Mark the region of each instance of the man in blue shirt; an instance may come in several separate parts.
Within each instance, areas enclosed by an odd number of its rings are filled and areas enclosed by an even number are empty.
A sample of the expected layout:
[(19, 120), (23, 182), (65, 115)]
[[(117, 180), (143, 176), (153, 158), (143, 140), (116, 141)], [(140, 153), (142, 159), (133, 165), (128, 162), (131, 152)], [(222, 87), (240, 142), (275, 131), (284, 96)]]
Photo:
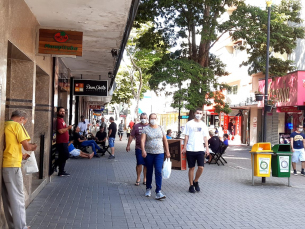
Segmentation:
[(166, 138), (168, 139), (172, 139), (171, 135), (172, 133), (171, 129), (168, 129), (167, 132)]
[(304, 151), (305, 139), (305, 135), (302, 133), (303, 129), (302, 125), (299, 125), (296, 131), (294, 132), (290, 135), (291, 145), (291, 149), (293, 153), (292, 156), (292, 166), (294, 171), (294, 175), (297, 175), (296, 167), (296, 163), (301, 160), (302, 166), (301, 174), (304, 175), (305, 175), (304, 171), (305, 165), (305, 155)]

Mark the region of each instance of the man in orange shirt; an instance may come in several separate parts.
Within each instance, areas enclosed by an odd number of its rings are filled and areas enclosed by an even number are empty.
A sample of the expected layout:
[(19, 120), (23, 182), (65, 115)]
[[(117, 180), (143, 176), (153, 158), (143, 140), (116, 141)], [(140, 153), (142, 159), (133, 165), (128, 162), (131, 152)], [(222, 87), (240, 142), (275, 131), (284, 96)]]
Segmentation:
[(36, 144), (29, 143), (30, 139), (28, 134), (23, 125), (27, 122), (27, 115), (25, 111), (19, 110), (15, 110), (12, 114), (10, 121), (5, 122), (5, 149), (3, 155), (2, 182), (2, 192), (3, 206), (7, 223), (9, 228), (20, 229), (27, 229), (29, 228), (26, 224), (25, 202), (24, 198), (23, 185), (23, 178), (21, 168), (21, 163), (22, 159), (26, 160), (29, 156), (29, 154), (23, 154), (21, 145), (27, 151), (32, 151), (36, 150), (37, 146)]

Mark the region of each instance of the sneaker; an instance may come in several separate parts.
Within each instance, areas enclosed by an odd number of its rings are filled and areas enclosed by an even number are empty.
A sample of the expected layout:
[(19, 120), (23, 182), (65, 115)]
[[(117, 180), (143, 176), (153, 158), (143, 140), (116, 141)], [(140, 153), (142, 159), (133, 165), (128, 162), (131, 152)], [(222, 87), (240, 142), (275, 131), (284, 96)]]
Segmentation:
[(294, 170), (294, 175), (297, 176), (298, 175), (296, 170)]
[(191, 193), (195, 193), (195, 186), (193, 185), (192, 184), (189, 188), (189, 192)]
[(65, 173), (67, 172), (65, 171), (58, 173), (58, 176), (64, 177), (65, 176), (70, 176), (70, 174), (69, 173)]
[(115, 156), (113, 155), (111, 155), (107, 158), (110, 159), (115, 159)]
[(304, 169), (303, 171), (302, 169), (301, 173), (304, 177), (305, 174)]
[(161, 200), (166, 198), (166, 197), (160, 190), (157, 194), (156, 192), (156, 196), (155, 199), (157, 200)]
[(94, 157), (99, 158), (101, 157), (97, 154), (94, 154)]
[(150, 197), (151, 195), (151, 189), (146, 189), (145, 196), (146, 197)]
[(198, 192), (200, 192), (199, 182), (197, 182), (193, 181), (193, 186), (195, 186), (195, 190)]

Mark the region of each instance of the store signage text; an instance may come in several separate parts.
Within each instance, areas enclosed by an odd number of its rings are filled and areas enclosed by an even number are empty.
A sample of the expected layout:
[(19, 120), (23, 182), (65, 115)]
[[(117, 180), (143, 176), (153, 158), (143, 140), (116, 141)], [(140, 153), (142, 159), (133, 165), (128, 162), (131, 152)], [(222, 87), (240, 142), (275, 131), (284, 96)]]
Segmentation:
[(89, 109), (97, 110), (101, 110), (101, 105), (89, 105)]
[(108, 81), (86, 80), (74, 80), (74, 95), (77, 96), (107, 96)]
[(82, 54), (83, 32), (75, 31), (64, 31), (52, 29), (41, 29), (39, 30), (38, 53), (41, 54), (66, 55), (81, 56), (82, 56)]
[(277, 98), (278, 102), (284, 103), (282, 102), (288, 102), (290, 99), (290, 89), (289, 87), (285, 87), (276, 89), (270, 89), (272, 84), (270, 82), (269, 87), (269, 98), (273, 96), (275, 96)]

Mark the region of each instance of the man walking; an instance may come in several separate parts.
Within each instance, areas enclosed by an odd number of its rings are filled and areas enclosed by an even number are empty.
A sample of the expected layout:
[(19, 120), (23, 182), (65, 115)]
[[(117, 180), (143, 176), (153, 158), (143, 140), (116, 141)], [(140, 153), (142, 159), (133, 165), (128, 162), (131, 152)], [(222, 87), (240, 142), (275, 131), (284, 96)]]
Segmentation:
[(134, 122), (131, 120), (129, 124), (129, 125), (132, 130), (134, 126)]
[(120, 140), (121, 142), (122, 140), (122, 139), (124, 131), (124, 126), (123, 121), (122, 119), (120, 125), (119, 123), (118, 133)]
[(20, 229), (27, 229), (30, 227), (26, 226), (26, 219), (25, 204), (23, 188), (23, 178), (21, 168), (21, 163), (22, 159), (26, 159), (30, 156), (27, 154), (22, 154), (22, 149), (21, 144), (26, 151), (32, 151), (36, 150), (37, 146), (36, 144), (29, 143), (30, 139), (28, 134), (23, 125), (27, 122), (27, 115), (25, 111), (19, 110), (15, 110), (12, 114), (10, 121), (5, 122), (5, 149), (3, 155), (2, 182), (2, 192), (3, 206), (5, 215), (7, 222), (9, 228)]
[(73, 128), (70, 124), (67, 128), (67, 126), (63, 118), (65, 117), (65, 109), (62, 107), (58, 107), (57, 116), (57, 128), (56, 141), (57, 145), (56, 146), (59, 153), (58, 158), (59, 171), (58, 176), (69, 176), (71, 175), (64, 170), (66, 162), (66, 161), (69, 157), (69, 152), (68, 148), (69, 140), (69, 130)]
[[(146, 168), (145, 164), (144, 159), (142, 156), (141, 143), (141, 135), (144, 128), (145, 127), (148, 125), (147, 119), (147, 115), (146, 113), (142, 113), (140, 116), (140, 120), (141, 122), (133, 126), (132, 133), (131, 131), (131, 136), (129, 136), (128, 143), (126, 149), (127, 152), (131, 151), (130, 150), (130, 145), (132, 141), (135, 137), (136, 141), (136, 143), (135, 152), (137, 164), (136, 167), (137, 179), (135, 185), (138, 186), (140, 185), (140, 180), (142, 169), (143, 169), (143, 173), (144, 177), (143, 180), (143, 184), (146, 185)], [(144, 166), (144, 170), (143, 167), (143, 165)]]
[(302, 125), (299, 125), (296, 131), (294, 132), (290, 135), (291, 149), (293, 153), (292, 156), (292, 166), (294, 171), (294, 175), (297, 175), (296, 164), (299, 161), (301, 161), (301, 168), (302, 166), (301, 174), (304, 175), (305, 175), (304, 171), (305, 165), (305, 154), (304, 150), (305, 142), (305, 135), (302, 133), (303, 129)]
[[(195, 118), (187, 123), (184, 130), (185, 138), (184, 143), (184, 147), (182, 151), (183, 155), (186, 153), (188, 163), (189, 171), (189, 181), (190, 185), (189, 190), (190, 193), (195, 193), (195, 191), (200, 192), (199, 182), (198, 181), (203, 171), (204, 165), (204, 159), (205, 155), (203, 143), (205, 143), (207, 157), (209, 155), (208, 140), (207, 141), (208, 134), (208, 130), (206, 124), (201, 120), (203, 112), (201, 108), (197, 108), (195, 112)], [(197, 161), (198, 168), (194, 180), (194, 173), (196, 162)]]
[(115, 157), (114, 152), (115, 154), (114, 142), (115, 144), (115, 137), (117, 130), (117, 126), (115, 122), (114, 123), (114, 118), (112, 117), (111, 116), (109, 120), (111, 124), (110, 123), (108, 130), (109, 128), (108, 135), (109, 146), (111, 149), (111, 155), (107, 158), (110, 159), (114, 159)]

